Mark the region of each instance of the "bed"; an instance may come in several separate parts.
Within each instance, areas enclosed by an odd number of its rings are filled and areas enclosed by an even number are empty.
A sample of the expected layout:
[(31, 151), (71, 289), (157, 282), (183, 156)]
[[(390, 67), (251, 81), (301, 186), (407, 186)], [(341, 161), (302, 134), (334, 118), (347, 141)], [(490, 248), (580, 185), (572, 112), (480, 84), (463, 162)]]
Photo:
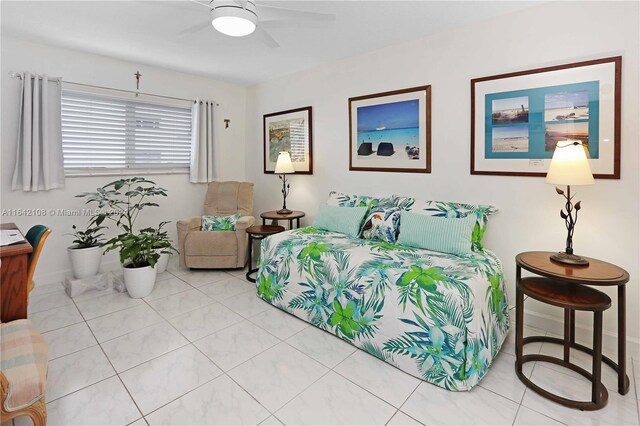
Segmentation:
[(275, 234), (262, 241), (259, 268), (256, 285), (258, 295), (267, 302), (344, 340), (390, 364), (418, 378), (452, 391), (467, 391), (480, 382), (497, 354), (509, 330), (509, 315), (501, 263), (491, 251), (485, 249), (477, 250), (465, 257), (352, 237), (342, 234), (308, 227)]

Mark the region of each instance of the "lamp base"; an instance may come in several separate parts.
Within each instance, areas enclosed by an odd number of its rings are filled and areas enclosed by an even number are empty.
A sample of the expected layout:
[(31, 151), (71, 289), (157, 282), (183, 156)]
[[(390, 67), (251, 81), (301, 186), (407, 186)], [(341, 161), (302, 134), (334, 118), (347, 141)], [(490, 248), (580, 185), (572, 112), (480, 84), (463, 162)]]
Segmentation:
[(288, 215), (293, 213), (294, 212), (288, 209), (284, 208), (277, 211), (276, 212), (277, 214), (284, 215)]
[(589, 265), (589, 261), (584, 258), (580, 256), (564, 253), (566, 252), (559, 252), (550, 256), (550, 259), (553, 261), (564, 264), (578, 266), (585, 266)]

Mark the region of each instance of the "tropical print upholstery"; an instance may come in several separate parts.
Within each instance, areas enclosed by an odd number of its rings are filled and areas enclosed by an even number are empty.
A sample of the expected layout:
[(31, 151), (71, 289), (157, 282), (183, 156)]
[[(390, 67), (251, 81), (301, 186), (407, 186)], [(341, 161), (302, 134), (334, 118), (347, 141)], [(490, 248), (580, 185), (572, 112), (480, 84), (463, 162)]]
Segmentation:
[(453, 218), (462, 218), (474, 213), (476, 217), (476, 224), (473, 231), (472, 238), (472, 248), (476, 250), (483, 250), (482, 239), (486, 230), (489, 217), (497, 212), (496, 208), (492, 206), (467, 204), (443, 201), (417, 200), (413, 198), (394, 195), (393, 198), (395, 206), (411, 212), (433, 216)]
[(371, 207), (375, 206), (394, 207), (394, 199), (390, 197), (375, 197), (364, 195), (350, 195), (339, 192), (331, 191), (326, 204), (333, 206), (346, 207)]
[(465, 257), (356, 238), (308, 227), (276, 234), (262, 240), (259, 270), (256, 284), (258, 296), (275, 306), (333, 334), (416, 377), (450, 390), (460, 391), (470, 389), (480, 381), (500, 349), (509, 328), (508, 308), (501, 264), (495, 255), (487, 250), (476, 251)]
[(400, 209), (396, 207), (388, 208), (376, 206), (377, 207), (371, 207), (366, 217), (362, 227), (361, 238), (372, 240), (381, 241), (394, 244), (398, 238), (400, 218)]
[(201, 227), (202, 231), (236, 231), (236, 223), (242, 215), (238, 212), (237, 214), (225, 216), (202, 216), (202, 223)]

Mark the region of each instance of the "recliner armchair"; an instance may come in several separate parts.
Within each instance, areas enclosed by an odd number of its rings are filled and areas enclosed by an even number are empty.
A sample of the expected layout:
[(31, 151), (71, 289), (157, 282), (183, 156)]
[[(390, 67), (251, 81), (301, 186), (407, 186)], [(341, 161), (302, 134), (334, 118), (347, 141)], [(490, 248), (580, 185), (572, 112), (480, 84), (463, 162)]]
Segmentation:
[(248, 250), (248, 237), (245, 230), (256, 222), (252, 215), (253, 205), (253, 183), (229, 181), (231, 182), (212, 182), (208, 186), (204, 204), (204, 215), (215, 215), (219, 216), (239, 213), (243, 214), (237, 222), (235, 231), (201, 231), (201, 216), (178, 221), (177, 226), (180, 266), (199, 269), (216, 268), (240, 268), (246, 266)]

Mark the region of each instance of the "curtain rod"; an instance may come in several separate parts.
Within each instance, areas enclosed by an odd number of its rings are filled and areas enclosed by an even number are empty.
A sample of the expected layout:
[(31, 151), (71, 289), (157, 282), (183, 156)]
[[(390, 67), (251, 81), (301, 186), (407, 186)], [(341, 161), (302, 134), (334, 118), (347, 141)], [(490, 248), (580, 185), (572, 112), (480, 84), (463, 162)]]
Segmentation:
[[(57, 78), (51, 78), (50, 80), (58, 83), (58, 84), (62, 83), (94, 88), (102, 89), (135, 94), (136, 96), (140, 95), (156, 97), (168, 99), (184, 101), (193, 102), (197, 102), (196, 100), (155, 94), (114, 88), (103, 86), (80, 83), (63, 80), (60, 76)], [(12, 72), (8, 75), (13, 78), (18, 78), (22, 79), (22, 75), (16, 72)], [(32, 75), (32, 77), (42, 78), (42, 76), (36, 75)], [(216, 106), (220, 106), (220, 104), (216, 102)]]
[[(60, 84), (62, 82), (62, 78), (60, 77), (50, 77), (49, 80), (56, 83)], [(22, 79), (22, 74), (21, 74), (14, 72), (10, 72), (9, 75), (12, 78), (17, 78)], [(31, 78), (35, 78), (42, 79), (42, 75), (37, 75), (33, 74), (32, 73)]]

